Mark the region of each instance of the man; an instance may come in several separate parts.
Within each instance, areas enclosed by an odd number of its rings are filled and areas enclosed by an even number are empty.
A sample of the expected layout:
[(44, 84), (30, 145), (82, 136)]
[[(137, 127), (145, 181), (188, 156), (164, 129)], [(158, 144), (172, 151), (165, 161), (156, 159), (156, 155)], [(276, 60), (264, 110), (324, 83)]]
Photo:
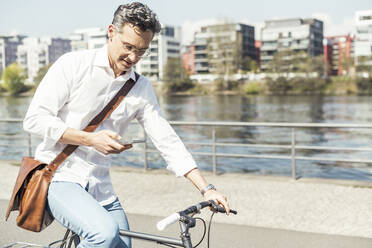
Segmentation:
[(118, 229), (129, 229), (127, 219), (118, 199), (114, 192), (109, 176), (110, 154), (117, 154), (131, 147), (120, 144), (119, 140), (132, 119), (137, 119), (166, 161), (169, 169), (179, 176), (186, 176), (202, 193), (205, 200), (213, 200), (230, 210), (225, 196), (220, 193), (202, 177), (193, 159), (171, 127), (162, 116), (151, 84), (145, 77), (141, 76), (128, 94), (114, 112), (92, 133), (81, 131), (90, 121), (112, 98), (129, 78), (136, 79), (132, 68), (145, 54), (154, 35), (160, 31), (160, 25), (155, 14), (145, 5), (135, 2), (130, 4), (122, 5), (116, 10), (112, 24), (108, 28), (109, 44), (101, 49), (67, 53), (54, 63), (40, 84), (30, 105), (24, 121), (24, 130), (43, 136), (43, 142), (37, 147), (35, 158), (42, 162), (48, 163), (68, 144), (80, 145), (78, 149), (66, 159), (55, 174), (48, 190), (48, 208), (56, 220), (82, 237), (79, 247), (131, 247), (130, 238), (119, 238)]

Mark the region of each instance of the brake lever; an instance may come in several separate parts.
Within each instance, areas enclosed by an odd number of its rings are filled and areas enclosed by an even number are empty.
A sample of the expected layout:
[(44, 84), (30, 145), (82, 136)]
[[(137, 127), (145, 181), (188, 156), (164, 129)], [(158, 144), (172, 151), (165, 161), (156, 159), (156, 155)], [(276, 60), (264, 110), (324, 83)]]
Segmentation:
[(180, 221), (184, 223), (185, 223), (188, 228), (191, 228), (195, 227), (196, 223), (195, 219), (183, 213), (180, 213)]

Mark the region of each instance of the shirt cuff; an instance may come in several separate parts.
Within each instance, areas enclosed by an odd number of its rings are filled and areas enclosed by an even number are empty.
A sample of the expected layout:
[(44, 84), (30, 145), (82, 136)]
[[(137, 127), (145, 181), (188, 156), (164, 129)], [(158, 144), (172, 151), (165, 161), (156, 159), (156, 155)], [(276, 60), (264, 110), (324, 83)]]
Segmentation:
[(60, 121), (54, 121), (53, 125), (47, 127), (44, 137), (44, 140), (46, 144), (46, 146), (53, 146), (59, 141), (61, 137), (68, 127), (64, 122)]
[(177, 163), (168, 163), (167, 169), (173, 172), (176, 176), (177, 177), (181, 177), (188, 173), (190, 171), (195, 168), (197, 168), (197, 166), (195, 162), (192, 158), (189, 158), (185, 159), (179, 159)]

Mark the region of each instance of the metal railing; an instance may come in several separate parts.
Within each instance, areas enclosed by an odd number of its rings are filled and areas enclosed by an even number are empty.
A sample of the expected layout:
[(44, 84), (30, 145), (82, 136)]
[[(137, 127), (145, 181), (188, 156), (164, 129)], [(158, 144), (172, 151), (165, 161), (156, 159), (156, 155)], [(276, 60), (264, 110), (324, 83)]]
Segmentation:
[[(200, 152), (190, 151), (190, 153), (194, 155), (207, 156), (212, 156), (212, 169), (213, 173), (217, 173), (217, 157), (244, 158), (280, 159), (291, 160), (291, 173), (293, 178), (297, 180), (296, 167), (296, 160), (302, 160), (317, 161), (338, 162), (361, 163), (372, 163), (372, 160), (366, 159), (333, 158), (316, 156), (317, 157), (303, 156), (295, 155), (298, 150), (334, 151), (372, 152), (372, 148), (354, 147), (346, 147), (298, 145), (296, 142), (296, 133), (297, 129), (310, 128), (335, 128), (372, 129), (372, 125), (366, 124), (340, 124), (318, 123), (291, 123), (257, 122), (200, 122), (178, 121), (170, 121), (169, 123), (173, 126), (202, 126), (210, 128), (211, 142), (183, 142), (187, 145), (193, 145), (208, 146), (212, 147), (212, 152)], [(236, 143), (229, 143), (217, 142), (217, 134), (216, 129), (223, 127), (260, 127), (283, 128), (290, 128), (290, 143), (285, 145), (271, 144), (258, 144)], [(272, 155), (250, 154), (222, 153), (217, 152), (217, 147), (234, 147), (257, 148), (264, 148), (285, 149), (290, 151), (290, 155)], [(148, 170), (148, 153), (157, 152), (157, 150), (149, 148), (147, 142), (145, 142), (143, 151), (144, 159), (144, 168)], [(26, 136), (21, 136), (28, 139), (27, 146), (29, 155), (32, 156), (32, 149), (31, 134)], [(0, 119), (0, 122), (21, 122), (21, 119)], [(144, 137), (146, 141), (146, 135), (144, 132)], [(16, 138), (20, 138), (18, 135)], [(0, 135), (0, 137), (5, 135)]]
[[(213, 172), (217, 173), (217, 157), (251, 158), (282, 159), (291, 160), (291, 173), (293, 178), (297, 180), (296, 169), (296, 160), (322, 161), (333, 162), (365, 163), (372, 163), (372, 160), (362, 159), (333, 158), (323, 157), (315, 157), (297, 156), (295, 151), (302, 150), (335, 151), (367, 151), (371, 152), (372, 148), (339, 147), (299, 145), (296, 144), (296, 129), (311, 128), (365, 128), (372, 129), (372, 125), (364, 124), (338, 124), (316, 123), (286, 123), (254, 122), (195, 122), (175, 121), (171, 121), (170, 125), (178, 125), (207, 126), (211, 128), (212, 143), (210, 144), (213, 148), (213, 153), (206, 153), (192, 152), (192, 154), (213, 156)], [(291, 132), (290, 134), (291, 140), (290, 144), (286, 145), (260, 144), (227, 143), (216, 143), (216, 128), (224, 126), (229, 127), (271, 127), (290, 128)], [(269, 148), (290, 149), (290, 156), (280, 155), (250, 155), (240, 154), (216, 153), (216, 147), (221, 146), (235, 146), (255, 148)], [(187, 143), (190, 144), (201, 144), (199, 143)], [(207, 145), (204, 142), (203, 145)]]

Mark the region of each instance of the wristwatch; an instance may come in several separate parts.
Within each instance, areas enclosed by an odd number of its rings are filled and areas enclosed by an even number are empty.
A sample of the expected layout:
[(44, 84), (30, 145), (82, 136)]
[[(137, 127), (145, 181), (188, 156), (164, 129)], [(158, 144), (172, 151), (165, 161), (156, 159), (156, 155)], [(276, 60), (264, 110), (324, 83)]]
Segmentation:
[(203, 196), (204, 196), (205, 193), (210, 190), (216, 190), (215, 186), (211, 184), (208, 184), (207, 186), (202, 189), (200, 190), (202, 191), (200, 191)]

